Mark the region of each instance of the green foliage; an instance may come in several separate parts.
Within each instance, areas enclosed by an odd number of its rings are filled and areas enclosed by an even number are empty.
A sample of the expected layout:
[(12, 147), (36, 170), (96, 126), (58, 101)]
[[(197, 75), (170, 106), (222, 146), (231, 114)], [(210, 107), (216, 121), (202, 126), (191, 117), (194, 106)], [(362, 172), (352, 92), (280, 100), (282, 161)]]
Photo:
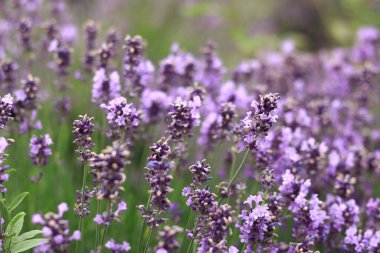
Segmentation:
[(46, 240), (42, 238), (33, 238), (42, 233), (42, 230), (32, 230), (24, 233), (20, 235), (23, 228), (26, 214), (25, 212), (21, 212), (17, 213), (13, 218), (10, 213), (17, 208), (21, 204), (25, 198), (29, 193), (27, 192), (23, 192), (13, 199), (9, 205), (6, 206), (5, 199), (1, 199), (0, 201), (2, 209), (2, 213), (6, 215), (7, 219), (9, 222), (7, 226), (3, 235), (3, 251), (9, 253), (14, 253), (23, 252), (31, 249), (45, 242)]

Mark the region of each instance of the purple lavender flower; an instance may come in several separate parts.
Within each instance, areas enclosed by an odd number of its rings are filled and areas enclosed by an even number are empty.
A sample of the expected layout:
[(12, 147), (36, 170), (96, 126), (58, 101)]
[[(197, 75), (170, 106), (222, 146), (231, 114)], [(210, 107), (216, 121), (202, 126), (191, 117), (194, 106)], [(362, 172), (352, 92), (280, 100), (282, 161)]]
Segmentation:
[(91, 169), (90, 173), (94, 176), (93, 182), (98, 185), (98, 188), (96, 194), (97, 199), (108, 199), (112, 201), (116, 201), (120, 196), (121, 193), (124, 189), (123, 184), (126, 178), (124, 171), (127, 163), (127, 159), (129, 155), (129, 151), (124, 144), (119, 145), (113, 144), (115, 145), (106, 147), (100, 154), (96, 155), (89, 160)]
[(199, 116), (196, 111), (193, 104), (189, 101), (184, 101), (178, 98), (171, 106), (171, 110), (169, 113), (171, 120), (169, 127), (169, 131), (168, 132), (171, 139), (178, 141), (182, 140), (185, 135), (191, 135), (192, 128), (198, 124), (198, 120)]
[(204, 159), (201, 161), (197, 161), (196, 164), (190, 166), (189, 169), (190, 171), (193, 175), (193, 183), (195, 186), (199, 186), (212, 178), (208, 177), (211, 172), (211, 166), (208, 164), (206, 164), (206, 160)]
[(50, 212), (43, 215), (39, 214), (34, 214), (32, 217), (32, 221), (34, 224), (38, 224), (42, 226), (42, 233), (43, 237), (47, 239), (46, 243), (43, 243), (34, 250), (34, 252), (39, 253), (49, 253), (51, 252), (64, 253), (68, 252), (68, 249), (72, 241), (76, 241), (81, 239), (81, 235), (80, 231), (74, 231), (70, 237), (69, 230), (69, 223), (67, 220), (63, 220), (63, 215), (68, 209), (68, 205), (65, 203), (61, 203), (58, 207), (58, 214), (52, 213)]
[[(91, 190), (91, 191), (86, 187), (84, 191), (84, 193), (82, 197), (82, 192), (81, 190), (77, 190), (76, 192), (77, 196), (74, 210), (75, 214), (76, 214), (81, 217), (89, 216), (90, 212), (89, 206), (90, 202), (90, 198), (91, 198), (94, 196), (95, 190)], [(83, 202), (82, 203), (82, 199), (83, 197)]]
[(6, 171), (11, 167), (8, 165), (4, 165), (5, 160), (8, 155), (8, 154), (5, 153), (6, 148), (9, 146), (9, 142), (13, 141), (12, 139), (8, 140), (3, 137), (0, 137), (0, 191), (3, 193), (7, 192), (7, 188), (3, 184), (9, 180), (9, 174), (6, 173)]
[(31, 32), (32, 28), (32, 24), (30, 20), (28, 19), (24, 19), (19, 23), (18, 28), (20, 36), (20, 40), (23, 48), (25, 52), (30, 52), (33, 50)]
[(30, 149), (29, 156), (34, 164), (39, 167), (46, 165), (48, 162), (49, 157), (53, 154), (50, 147), (53, 143), (48, 133), (39, 137), (33, 135), (31, 139), (30, 140), (30, 145), (29, 143)]
[(203, 59), (199, 62), (198, 66), (199, 70), (196, 77), (197, 81), (203, 84), (207, 90), (215, 93), (215, 89), (217, 89), (221, 82), (224, 75), (226, 71), (221, 60), (215, 52), (215, 47), (210, 41), (203, 49)]
[(167, 196), (173, 189), (169, 187), (172, 180), (173, 176), (169, 174), (169, 170), (173, 168), (173, 163), (163, 161), (157, 162), (159, 161), (149, 161), (146, 167), (147, 172), (144, 175), (146, 180), (149, 184), (151, 188), (150, 193), (151, 191), (152, 197), (149, 205), (157, 206), (159, 210), (163, 211), (167, 210), (170, 206), (170, 201)]
[(90, 117), (86, 115), (80, 115), (78, 120), (73, 121), (73, 133), (75, 138), (74, 143), (78, 145), (78, 149), (75, 151), (80, 155), (80, 159), (83, 161), (87, 161), (92, 155), (91, 148), (95, 145), (92, 140), (91, 136), (94, 132), (94, 128), (93, 117)]
[(68, 74), (68, 68), (70, 67), (71, 63), (71, 56), (72, 52), (70, 48), (64, 47), (59, 47), (56, 51), (56, 67), (59, 75), (63, 77), (67, 76)]
[(279, 95), (270, 93), (264, 96), (260, 96), (260, 102), (253, 101), (251, 105), (254, 108), (254, 112), (251, 111), (247, 113), (247, 116), (242, 120), (243, 126), (247, 133), (242, 137), (244, 141), (250, 149), (258, 149), (257, 142), (260, 138), (265, 137), (268, 133), (269, 129), (277, 122), (277, 116), (273, 112), (277, 109), (278, 105)]
[(164, 92), (147, 89), (145, 89), (142, 94), (141, 97), (141, 107), (144, 113), (144, 121), (148, 122), (149, 123), (155, 123), (159, 121), (163, 116), (169, 106), (169, 97)]
[(127, 103), (127, 99), (123, 97), (119, 97), (112, 100), (107, 104), (102, 104), (101, 106), (107, 113), (107, 119), (109, 124), (113, 127), (117, 129), (122, 129), (127, 130), (135, 128), (139, 125), (140, 119), (140, 113), (132, 103)]
[(0, 129), (4, 129), (8, 122), (14, 119), (14, 115), (15, 113), (13, 107), (13, 97), (9, 94), (8, 94), (1, 98), (0, 103)]
[(356, 224), (359, 220), (359, 207), (354, 199), (344, 200), (339, 197), (334, 197), (328, 194), (326, 202), (327, 210), (331, 222), (334, 229), (340, 232), (352, 225)]
[(108, 77), (105, 68), (101, 68), (96, 71), (93, 79), (92, 94), (92, 102), (98, 104), (105, 103), (112, 99), (118, 98), (120, 95), (120, 90), (121, 88), (120, 83), (120, 79), (119, 74), (115, 71), (113, 71)]
[(126, 88), (130, 91), (131, 95), (141, 94), (148, 86), (153, 81), (154, 69), (154, 65), (148, 60), (144, 60), (144, 42), (140, 36), (131, 37), (130, 35), (125, 38), (125, 42), (124, 49), (125, 47), (124, 66), (124, 74), (126, 81)]
[(171, 152), (171, 149), (169, 145), (168, 144), (168, 139), (164, 137), (163, 137), (151, 146), (150, 147), (151, 154), (148, 158), (148, 161), (151, 162), (161, 162), (167, 159), (169, 156)]
[(1, 78), (0, 79), (5, 92), (9, 92), (13, 91), (16, 85), (16, 70), (18, 69), (18, 65), (16, 62), (9, 60), (10, 61), (5, 61), (2, 63), (0, 68), (1, 68), (0, 74)]
[(245, 243), (249, 246), (252, 247), (257, 243), (264, 245), (268, 244), (271, 240), (273, 236), (275, 228), (278, 224), (275, 219), (275, 218), (271, 213), (267, 204), (265, 204), (261, 195), (256, 195), (252, 196), (249, 196), (247, 200), (244, 203), (248, 205), (249, 209), (248, 210), (244, 209), (239, 216), (241, 220), (237, 225), (240, 231), (240, 238), (241, 242)]
[(204, 220), (200, 219), (202, 224), (199, 227), (197, 232), (200, 239), (200, 245), (198, 248), (198, 252), (205, 252), (203, 253), (212, 252), (227, 252), (227, 237), (229, 230), (229, 226), (233, 221), (232, 217), (233, 217), (234, 212), (228, 204), (223, 204), (225, 205), (215, 206), (211, 208), (209, 216)]
[(107, 212), (105, 212), (102, 214), (98, 214), (94, 217), (93, 221), (98, 224), (100, 225), (109, 226), (112, 221), (117, 220), (115, 221), (120, 221), (119, 217), (121, 212), (127, 210), (127, 206), (125, 202), (124, 201), (120, 201), (122, 202), (119, 202), (115, 211), (112, 210), (112, 205), (110, 208)]
[(111, 46), (107, 44), (103, 44), (99, 50), (98, 49), (99, 61), (100, 63), (98, 67), (107, 70), (109, 65), (109, 60), (111, 59), (112, 55), (112, 50)]
[[(22, 89), (16, 90), (15, 93), (16, 100), (15, 102), (17, 110), (21, 110), (25, 109), (27, 110), (36, 109), (37, 105), (36, 104), (37, 94), (39, 87), (39, 82), (40, 82), (39, 78), (33, 77), (32, 75), (28, 75), (27, 79), (23, 80), (22, 81)], [(17, 114), (21, 114), (18, 111)]]
[(190, 87), (195, 82), (196, 65), (197, 67), (196, 60), (191, 54), (180, 51), (178, 44), (173, 44), (171, 49), (171, 53), (168, 57), (161, 61), (159, 70), (159, 74), (158, 81), (162, 89), (166, 90), (176, 86), (185, 87)]
[(96, 41), (98, 34), (98, 28), (95, 22), (91, 20), (89, 20), (85, 25), (86, 46), (86, 52), (84, 60), (85, 68), (85, 70), (89, 72), (93, 70), (95, 59), (95, 55), (94, 51), (96, 46)]
[(182, 232), (184, 230), (183, 229), (177, 226), (171, 226), (173, 227), (165, 226), (164, 227), (164, 228), (158, 232), (158, 243), (156, 247), (155, 252), (164, 253), (168, 253), (175, 252), (180, 246), (176, 239), (177, 234)]
[(216, 199), (215, 201), (216, 195), (210, 191), (210, 187), (206, 186), (205, 188), (201, 189), (199, 189), (191, 190), (190, 187), (185, 187), (182, 192), (182, 195), (187, 197), (186, 205), (190, 206), (194, 212), (195, 212), (201, 215), (206, 215), (210, 213), (211, 208), (217, 204)]
[(344, 242), (347, 249), (352, 249), (352, 252), (364, 253), (365, 252), (377, 252), (380, 248), (380, 231), (374, 231), (370, 229), (367, 229), (363, 231), (358, 229), (355, 224), (346, 230), (346, 235), (344, 239)]
[(125, 241), (120, 244), (118, 244), (112, 239), (105, 244), (105, 247), (110, 250), (110, 252), (114, 253), (118, 253), (127, 252), (131, 250), (131, 248), (128, 242)]

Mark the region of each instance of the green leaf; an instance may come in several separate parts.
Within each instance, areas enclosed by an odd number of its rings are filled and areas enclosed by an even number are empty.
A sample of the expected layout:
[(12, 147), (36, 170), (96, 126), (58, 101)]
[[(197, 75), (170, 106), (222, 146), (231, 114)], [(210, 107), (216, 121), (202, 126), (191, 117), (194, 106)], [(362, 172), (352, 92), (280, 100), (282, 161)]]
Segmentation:
[(12, 240), (12, 243), (15, 244), (19, 243), (28, 239), (30, 239), (36, 236), (37, 235), (41, 234), (43, 232), (40, 230), (33, 230), (26, 232), (17, 237)]
[(10, 235), (12, 234), (16, 234), (14, 235), (18, 236), (22, 229), (24, 221), (24, 218), (26, 214), (24, 212), (20, 212), (14, 217), (8, 225), (6, 229), (6, 234)]
[(4, 217), (5, 223), (5, 224), (9, 224), (8, 223), (11, 219), (10, 211), (9, 210), (5, 203), (5, 200), (4, 199), (0, 199), (0, 205), (2, 216)]
[(12, 201), (8, 206), (8, 207), (10, 211), (11, 212), (21, 204), (24, 199), (29, 193), (30, 192), (24, 192), (15, 197)]
[(42, 244), (43, 243), (47, 242), (47, 239), (44, 239), (40, 238), (38, 239), (32, 239), (23, 241), (18, 243), (11, 247), (10, 251), (12, 252), (10, 253), (17, 253), (26, 251)]

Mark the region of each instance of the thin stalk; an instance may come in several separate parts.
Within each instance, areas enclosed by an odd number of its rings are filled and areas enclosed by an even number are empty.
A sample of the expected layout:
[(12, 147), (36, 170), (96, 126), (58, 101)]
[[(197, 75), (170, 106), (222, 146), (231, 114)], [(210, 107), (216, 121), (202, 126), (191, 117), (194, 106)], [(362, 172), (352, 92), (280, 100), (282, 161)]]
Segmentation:
[(236, 164), (237, 156), (235, 152), (233, 152), (233, 158), (231, 166), (229, 173), (229, 178), (232, 178)]
[[(190, 214), (189, 214), (186, 226), (184, 231), (186, 231), (188, 228), (193, 217), (194, 214), (195, 213), (190, 210)], [(186, 238), (186, 233), (185, 233), (182, 240), (181, 247), (181, 249), (184, 244), (184, 242)]]
[[(143, 233), (145, 229), (146, 222), (146, 218), (145, 217), (141, 226), (139, 238), (138, 248), (138, 252), (140, 252), (141, 247), (141, 243), (143, 235)], [(152, 196), (152, 192), (150, 192), (150, 194), (148, 198), (148, 200), (145, 207), (148, 212), (149, 205), (149, 201), (150, 202)]]
[[(84, 217), (83, 212), (84, 198), (86, 185), (87, 179), (87, 170), (85, 162), (83, 164), (83, 179), (81, 191), (81, 212), (78, 229), (81, 232), (82, 244), (84, 243), (84, 238), (83, 225), (83, 221)], [(79, 239), (76, 243), (76, 253), (78, 253)]]
[[(106, 225), (103, 231), (101, 239), (99, 246), (100, 251), (101, 250), (103, 246), (106, 235), (106, 234), (108, 230), (109, 225)], [(108, 214), (107, 212), (108, 216), (111, 212), (111, 200), (109, 200), (108, 205), (108, 212), (107, 210)]]
[[(150, 242), (151, 237), (153, 232), (153, 228), (150, 228), (150, 230), (148, 238), (144, 249), (144, 253), (146, 253), (148, 249)], [(157, 213), (154, 219), (154, 223), (155, 222), (159, 215), (159, 210), (157, 210)]]
[(150, 240), (153, 232), (153, 229), (150, 229), (150, 230), (147, 242), (144, 249), (144, 253), (146, 253), (148, 249)]
[(227, 187), (227, 189), (231, 189), (230, 188), (235, 181), (240, 172), (240, 171), (244, 165), (248, 156), (248, 155), (250, 152), (250, 151), (248, 148), (238, 168), (231, 179)]
[[(99, 224), (96, 224), (96, 237), (95, 244), (95, 248), (97, 248), (99, 242), (100, 230)], [(97, 200), (97, 216), (100, 212), (101, 207), (100, 203), (100, 200)]]
[(190, 243), (186, 252), (188, 253), (191, 252), (191, 249), (194, 242), (194, 238), (196, 237), (196, 229), (198, 225), (198, 219), (195, 224), (193, 229), (193, 233), (191, 234), (193, 234), (193, 238), (191, 239)]

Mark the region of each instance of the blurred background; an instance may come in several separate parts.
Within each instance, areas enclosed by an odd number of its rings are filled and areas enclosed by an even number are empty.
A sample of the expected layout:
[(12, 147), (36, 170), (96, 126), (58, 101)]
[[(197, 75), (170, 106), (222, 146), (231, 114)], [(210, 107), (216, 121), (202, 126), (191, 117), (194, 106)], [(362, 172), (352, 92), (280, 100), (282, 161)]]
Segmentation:
[(71, 0), (69, 6), (74, 19), (82, 25), (89, 18), (101, 23), (101, 31), (105, 32), (111, 27), (117, 27), (121, 34), (140, 34), (148, 43), (147, 55), (156, 61), (166, 56), (173, 41), (177, 41), (185, 49), (195, 53), (209, 40), (216, 42), (218, 50), (225, 62), (229, 65), (238, 63), (242, 56), (248, 58), (254, 55), (257, 51), (279, 47), (281, 41), (290, 38), (296, 41), (299, 49), (308, 50), (316, 50), (327, 47), (348, 46), (353, 42), (357, 28), (364, 25), (380, 26), (380, 0), (267, 0), (263, 1), (253, 0), (154, 0), (109, 0), (105, 1), (85, 0), (78, 1)]

